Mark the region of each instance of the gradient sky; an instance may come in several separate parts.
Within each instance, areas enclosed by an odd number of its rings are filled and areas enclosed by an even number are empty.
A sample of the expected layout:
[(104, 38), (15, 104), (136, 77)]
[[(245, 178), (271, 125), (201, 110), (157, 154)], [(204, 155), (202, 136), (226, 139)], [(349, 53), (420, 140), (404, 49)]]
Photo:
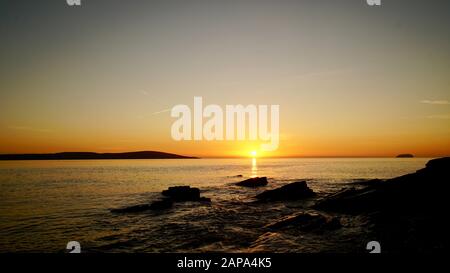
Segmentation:
[(246, 155), (258, 145), (248, 142), (176, 142), (171, 139), (170, 128), (174, 120), (166, 110), (177, 104), (193, 105), (193, 96), (202, 96), (205, 104), (280, 104), (281, 139), (279, 150), (266, 156), (393, 156), (400, 153), (412, 153), (418, 156), (442, 156), (450, 153), (450, 1), (382, 0), (382, 7), (369, 7), (364, 0), (253, 1), (249, 0), (118, 1), (82, 0), (82, 7), (68, 7), (64, 0), (42, 1), (0, 0), (0, 153), (25, 153), (75, 151), (115, 152), (141, 150), (157, 150), (195, 156), (227, 156)]

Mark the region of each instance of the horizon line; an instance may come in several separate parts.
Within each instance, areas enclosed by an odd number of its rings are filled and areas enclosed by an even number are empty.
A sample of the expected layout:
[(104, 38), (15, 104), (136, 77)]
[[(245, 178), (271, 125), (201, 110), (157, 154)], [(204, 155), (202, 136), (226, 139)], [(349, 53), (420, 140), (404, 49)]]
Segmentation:
[[(250, 156), (218, 156), (214, 155), (210, 156), (192, 155), (188, 155), (175, 153), (171, 152), (166, 152), (154, 150), (140, 150), (138, 151), (112, 152), (104, 152), (82, 151), (72, 151), (50, 152), (44, 153), (40, 152), (32, 153), (0, 153), (0, 155), (22, 155), (27, 154), (31, 155), (44, 154), (49, 154), (72, 153), (86, 153), (109, 154), (131, 153), (144, 152), (155, 152), (162, 153), (173, 154), (186, 157), (192, 157), (204, 159), (229, 159), (252, 158), (282, 159), (285, 158), (397, 158), (397, 156), (402, 154), (390, 155), (298, 155), (276, 156), (258, 156), (254, 157)], [(450, 155), (441, 155), (443, 154), (435, 155), (417, 155), (411, 154), (414, 156), (411, 158), (433, 158), (446, 157), (450, 156)]]

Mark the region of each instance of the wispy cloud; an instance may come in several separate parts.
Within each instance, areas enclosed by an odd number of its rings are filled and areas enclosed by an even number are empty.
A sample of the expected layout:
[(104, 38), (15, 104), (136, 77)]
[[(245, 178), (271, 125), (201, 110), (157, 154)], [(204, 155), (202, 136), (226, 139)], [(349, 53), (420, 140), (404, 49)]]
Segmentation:
[(160, 110), (162, 111), (153, 112), (152, 115), (155, 115), (171, 111), (172, 108), (167, 108), (169, 109)]
[(423, 101), (419, 101), (424, 104), (439, 105), (450, 105), (450, 102), (447, 100), (421, 100)]
[(168, 112), (170, 112), (172, 108), (168, 108), (163, 110), (150, 113), (138, 115), (136, 116), (138, 119), (142, 119), (149, 118), (151, 116), (152, 116)]

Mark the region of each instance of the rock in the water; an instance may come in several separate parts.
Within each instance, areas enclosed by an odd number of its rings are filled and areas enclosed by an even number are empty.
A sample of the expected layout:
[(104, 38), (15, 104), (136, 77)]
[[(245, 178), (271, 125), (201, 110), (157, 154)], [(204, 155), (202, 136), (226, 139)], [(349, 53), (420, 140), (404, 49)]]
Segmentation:
[(312, 212), (302, 212), (296, 214), (285, 217), (271, 224), (265, 226), (266, 228), (273, 229), (278, 229), (283, 228), (287, 226), (294, 226), (299, 229), (306, 231), (314, 231), (333, 230), (341, 227), (341, 224), (338, 218), (334, 217), (326, 216), (318, 213)]
[(169, 197), (175, 201), (177, 202), (182, 201), (199, 201), (200, 199), (200, 190), (197, 188), (192, 188), (189, 186), (177, 186), (173, 187), (169, 187), (168, 190), (163, 190), (162, 195)]
[(141, 212), (149, 210), (157, 210), (168, 209), (172, 207), (173, 203), (172, 199), (167, 198), (165, 199), (155, 201), (150, 204), (143, 204), (126, 207), (125, 208), (111, 209), (111, 212), (116, 213), (134, 213)]
[(328, 196), (314, 205), (314, 208), (327, 210), (334, 211), (345, 212), (351, 214), (358, 213), (364, 210), (374, 210), (377, 203), (376, 199), (379, 197), (376, 191), (370, 187), (362, 189), (349, 188)]
[(159, 210), (168, 209), (172, 207), (174, 202), (192, 201), (210, 203), (212, 199), (200, 196), (200, 190), (197, 188), (192, 188), (189, 186), (177, 186), (175, 187), (169, 187), (168, 190), (164, 190), (161, 194), (165, 196), (163, 199), (155, 201), (150, 204), (146, 204), (136, 205), (128, 207), (115, 209), (111, 209), (111, 212), (116, 213), (130, 213), (141, 212), (149, 210)]
[(171, 208), (173, 205), (173, 200), (169, 198), (166, 198), (161, 200), (155, 201), (150, 205), (150, 208), (154, 210), (158, 210)]
[(206, 197), (199, 197), (201, 198), (197, 201), (202, 202), (210, 203), (211, 201), (211, 199)]
[(114, 209), (109, 210), (113, 213), (130, 213), (141, 212), (146, 211), (151, 209), (151, 208), (150, 204), (143, 204), (139, 205), (136, 205), (122, 208)]
[(267, 177), (255, 177), (236, 183), (235, 185), (239, 186), (248, 187), (256, 187), (265, 186), (268, 184)]
[(263, 201), (275, 201), (296, 200), (311, 197), (315, 195), (315, 194), (307, 185), (305, 181), (299, 181), (282, 186), (282, 187), (271, 190), (267, 190), (256, 196), (257, 199)]

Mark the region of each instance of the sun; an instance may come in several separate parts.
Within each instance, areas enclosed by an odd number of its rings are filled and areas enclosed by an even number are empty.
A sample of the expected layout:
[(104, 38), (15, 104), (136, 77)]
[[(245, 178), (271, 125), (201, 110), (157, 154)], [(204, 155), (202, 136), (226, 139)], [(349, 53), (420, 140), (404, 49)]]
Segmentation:
[(250, 152), (250, 155), (253, 157), (257, 157), (257, 151), (254, 151), (254, 150)]

